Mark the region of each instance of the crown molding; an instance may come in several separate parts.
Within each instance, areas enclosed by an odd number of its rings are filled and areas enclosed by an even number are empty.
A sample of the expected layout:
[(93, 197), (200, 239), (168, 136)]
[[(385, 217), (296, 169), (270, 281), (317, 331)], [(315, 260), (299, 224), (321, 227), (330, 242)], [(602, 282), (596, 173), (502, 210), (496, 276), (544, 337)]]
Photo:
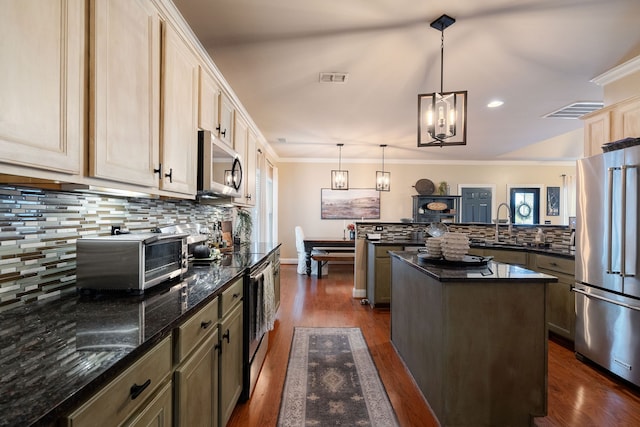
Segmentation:
[(604, 86), (608, 84), (612, 83), (635, 72), (640, 71), (640, 55), (634, 58), (621, 64), (590, 80), (590, 82), (596, 83), (600, 86)]

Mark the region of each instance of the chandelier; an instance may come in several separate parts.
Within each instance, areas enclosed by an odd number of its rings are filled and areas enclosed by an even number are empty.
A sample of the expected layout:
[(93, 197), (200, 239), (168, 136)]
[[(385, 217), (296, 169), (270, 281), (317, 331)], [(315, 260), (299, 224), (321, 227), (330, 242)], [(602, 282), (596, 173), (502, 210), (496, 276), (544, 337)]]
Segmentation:
[(439, 92), (418, 95), (418, 147), (460, 145), (466, 145), (466, 127), (467, 91), (444, 92), (443, 87), (444, 30), (456, 21), (447, 15), (443, 15), (430, 24), (431, 27), (441, 32), (440, 91)]

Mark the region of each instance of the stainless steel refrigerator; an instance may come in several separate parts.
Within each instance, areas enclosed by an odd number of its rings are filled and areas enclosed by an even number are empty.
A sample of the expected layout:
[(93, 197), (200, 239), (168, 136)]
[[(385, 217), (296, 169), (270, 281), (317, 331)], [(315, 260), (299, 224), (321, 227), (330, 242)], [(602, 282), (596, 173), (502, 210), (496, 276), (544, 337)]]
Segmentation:
[(640, 274), (638, 266), (639, 189), (640, 144), (632, 147), (611, 151), (577, 161), (577, 176), (576, 263), (575, 287), (576, 317), (575, 349), (578, 356), (583, 356), (636, 385), (640, 385)]

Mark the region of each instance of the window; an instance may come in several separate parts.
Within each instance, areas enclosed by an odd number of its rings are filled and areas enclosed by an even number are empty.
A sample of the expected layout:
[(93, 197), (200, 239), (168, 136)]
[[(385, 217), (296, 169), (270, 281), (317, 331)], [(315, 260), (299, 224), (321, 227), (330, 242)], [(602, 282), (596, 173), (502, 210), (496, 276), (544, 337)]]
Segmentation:
[(540, 188), (532, 188), (514, 187), (510, 189), (510, 202), (511, 212), (514, 224), (539, 224), (540, 220)]

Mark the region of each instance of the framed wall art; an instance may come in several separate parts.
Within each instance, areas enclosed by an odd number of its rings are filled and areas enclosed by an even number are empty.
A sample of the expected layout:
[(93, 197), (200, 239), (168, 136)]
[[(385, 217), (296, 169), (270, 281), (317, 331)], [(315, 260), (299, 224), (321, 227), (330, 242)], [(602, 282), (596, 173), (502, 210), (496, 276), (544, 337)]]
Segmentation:
[(321, 219), (380, 219), (380, 193), (375, 189), (362, 189), (332, 190), (329, 188), (321, 188)]
[(560, 216), (560, 187), (547, 187), (547, 216)]

